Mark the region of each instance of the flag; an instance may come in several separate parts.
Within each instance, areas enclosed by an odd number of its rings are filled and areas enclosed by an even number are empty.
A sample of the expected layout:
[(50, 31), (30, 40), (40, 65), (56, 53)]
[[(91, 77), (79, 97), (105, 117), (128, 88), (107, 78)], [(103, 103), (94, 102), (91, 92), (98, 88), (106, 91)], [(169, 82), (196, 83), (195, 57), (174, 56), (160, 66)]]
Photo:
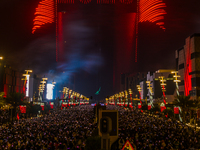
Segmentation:
[(20, 117), (19, 119), (19, 114), (17, 112), (17, 118), (19, 121)]

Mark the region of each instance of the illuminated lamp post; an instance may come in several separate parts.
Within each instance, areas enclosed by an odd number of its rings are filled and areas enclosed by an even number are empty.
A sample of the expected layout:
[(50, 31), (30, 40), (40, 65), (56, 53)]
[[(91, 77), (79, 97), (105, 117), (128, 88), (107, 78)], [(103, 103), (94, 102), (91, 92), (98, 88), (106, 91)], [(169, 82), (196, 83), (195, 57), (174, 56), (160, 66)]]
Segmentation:
[(140, 102), (142, 106), (141, 95), (141, 90), (142, 92), (140, 85), (137, 85), (137, 87), (139, 94)]
[(132, 107), (132, 90), (131, 89), (127, 90), (129, 91), (130, 100), (129, 107), (131, 105)]
[(81, 94), (77, 93), (77, 100), (76, 105), (77, 105), (79, 101), (80, 103), (80, 95)]
[(40, 96), (40, 93), (42, 93), (42, 95), (39, 97), (41, 98), (40, 101), (42, 101), (43, 96), (43, 90), (44, 92), (46, 81), (49, 79), (47, 78), (42, 78), (42, 81), (39, 82), (41, 83), (39, 88), (42, 88), (41, 92), (39, 93)]
[(152, 88), (151, 81), (146, 81), (147, 85), (147, 88), (149, 91), (150, 104), (148, 105), (151, 105), (152, 109), (154, 107), (153, 104), (153, 92)]
[(71, 97), (72, 91), (73, 90), (69, 90), (68, 101), (69, 102)]
[(166, 98), (165, 94), (166, 88), (165, 90), (166, 82), (165, 84), (166, 80), (165, 81), (164, 76), (159, 76), (160, 80), (160, 83), (163, 94), (163, 99), (165, 106), (166, 104)]
[(160, 108), (161, 106), (161, 112), (166, 109), (166, 105), (165, 107), (166, 103), (166, 98), (165, 94), (166, 88), (165, 90), (166, 82), (165, 84), (166, 80), (165, 81), (164, 76), (159, 76), (160, 80), (160, 83), (163, 94), (163, 99), (164, 103), (161, 103)]
[(44, 90), (44, 89), (40, 84), (38, 91), (39, 89), (39, 94), (38, 101), (42, 101), (41, 94)]
[(119, 94), (119, 106), (122, 106), (122, 95), (120, 91)]
[(107, 106), (108, 102), (108, 98), (105, 98), (106, 104)]
[(129, 106), (128, 93), (125, 89), (125, 107)]
[(23, 91), (26, 97), (30, 96), (29, 95), (29, 80), (30, 74), (28, 73), (32, 73), (32, 70), (25, 70), (26, 73), (22, 75), (26, 78), (22, 79), (23, 81), (24, 79), (24, 90)]
[(122, 98), (121, 96), (122, 103), (121, 104), (123, 107), (125, 102), (124, 92), (122, 90), (121, 94)]
[(81, 102), (83, 98), (83, 97), (82, 93), (80, 96), (79, 104), (79, 106)]
[(112, 105), (115, 105), (115, 96), (113, 94), (112, 99)]
[[(181, 81), (177, 79), (181, 76), (179, 74), (178, 76), (178, 71), (173, 71), (170, 73), (174, 74), (173, 78), (174, 76), (174, 81), (176, 84), (176, 91), (178, 97), (179, 95), (179, 89), (178, 82), (182, 82)], [(179, 115), (179, 119), (182, 123), (182, 119), (180, 113), (182, 113), (180, 106), (178, 106), (179, 112), (180, 112)], [(178, 101), (179, 103), (179, 99), (177, 99)]]

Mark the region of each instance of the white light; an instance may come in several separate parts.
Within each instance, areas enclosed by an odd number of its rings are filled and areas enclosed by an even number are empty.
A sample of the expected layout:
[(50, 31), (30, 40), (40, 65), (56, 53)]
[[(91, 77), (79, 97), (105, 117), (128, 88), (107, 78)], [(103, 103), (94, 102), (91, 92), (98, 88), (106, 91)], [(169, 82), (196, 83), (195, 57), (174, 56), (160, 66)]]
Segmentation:
[(50, 100), (53, 99), (53, 84), (47, 84), (47, 91), (46, 98)]
[(30, 96), (29, 95), (29, 76), (26, 76), (26, 97)]

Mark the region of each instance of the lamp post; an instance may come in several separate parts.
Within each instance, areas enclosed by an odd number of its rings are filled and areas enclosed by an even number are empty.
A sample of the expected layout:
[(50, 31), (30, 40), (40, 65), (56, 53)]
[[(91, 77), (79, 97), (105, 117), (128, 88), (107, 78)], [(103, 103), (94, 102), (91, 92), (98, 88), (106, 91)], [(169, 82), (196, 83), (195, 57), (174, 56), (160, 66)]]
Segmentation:
[(27, 98), (29, 95), (29, 80), (30, 74), (28, 73), (32, 73), (32, 70), (25, 70), (26, 73), (22, 75), (26, 78), (22, 79), (23, 81), (24, 79), (24, 91), (23, 91)]
[[(130, 99), (131, 107), (132, 105), (132, 90), (131, 89), (127, 90), (129, 91)], [(129, 105), (130, 105), (130, 104), (129, 103)]]
[(137, 85), (137, 87), (139, 94), (140, 102), (142, 106), (141, 95), (141, 90), (142, 92), (140, 85)]
[[(46, 80), (47, 82), (48, 78), (42, 78), (42, 81), (40, 81), (41, 85), (40, 83), (39, 91), (39, 100), (42, 101), (44, 94), (43, 93), (45, 88)], [(40, 94), (41, 92), (42, 94), (41, 96)]]
[[(179, 74), (178, 76), (178, 71), (173, 71), (170, 73), (174, 74), (173, 78), (174, 76), (174, 81), (176, 84), (176, 91), (178, 97), (179, 95), (179, 89), (178, 82), (182, 82), (181, 81), (177, 79), (181, 76)], [(182, 113), (182, 111), (179, 105), (178, 107), (180, 112), (179, 115), (179, 119), (182, 123), (182, 119), (180, 113)], [(180, 102), (178, 98), (177, 97), (178, 102)]]
[(152, 109), (154, 107), (153, 104), (153, 92), (152, 88), (151, 81), (146, 81), (147, 85), (147, 89), (149, 90), (149, 94), (150, 102)]
[(165, 81), (164, 76), (159, 76), (160, 80), (160, 83), (163, 94), (163, 99), (165, 106), (166, 104), (166, 98), (165, 94), (166, 88), (165, 90), (166, 82), (165, 84), (166, 80)]

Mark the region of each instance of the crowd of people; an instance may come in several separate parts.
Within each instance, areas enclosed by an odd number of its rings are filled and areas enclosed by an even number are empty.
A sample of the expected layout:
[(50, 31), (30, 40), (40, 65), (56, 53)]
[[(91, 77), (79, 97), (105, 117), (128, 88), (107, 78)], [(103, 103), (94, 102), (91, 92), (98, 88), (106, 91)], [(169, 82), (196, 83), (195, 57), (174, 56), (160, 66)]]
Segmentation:
[[(11, 149), (32, 150), (68, 150), (66, 149), (75, 150), (84, 150), (86, 145), (87, 138), (92, 136), (93, 132), (97, 129), (97, 124), (95, 123), (93, 107), (88, 105), (84, 106), (80, 106), (64, 110), (54, 111), (50, 114), (42, 117), (31, 119), (23, 119), (18, 122), (11, 124), (4, 125), (0, 127), (0, 149), (6, 149), (13, 150)], [(116, 106), (107, 106), (107, 109), (117, 109), (119, 113), (119, 137), (117, 141), (112, 145), (112, 150), (121, 150), (127, 140), (129, 140), (135, 150), (179, 150), (200, 149), (200, 132), (196, 131), (181, 123), (168, 119), (161, 118), (154, 116), (152, 116), (142, 113), (135, 108), (131, 110), (127, 110), (123, 108)]]
[(93, 130), (97, 128), (94, 122), (94, 118), (92, 106), (80, 106), (64, 110), (54, 111), (50, 114), (39, 118), (21, 120), (12, 124), (3, 125), (0, 129), (0, 149), (6, 149), (13, 150), (11, 149), (32, 150), (46, 150), (50, 149), (55, 150), (63, 150), (67, 149), (74, 150), (80, 150), (80, 149), (84, 150), (85, 144), (87, 137), (91, 136)]
[(126, 141), (129, 140), (132, 145), (134, 148), (134, 150), (191, 150), (189, 149), (199, 150), (200, 148), (200, 131), (196, 131), (192, 128), (191, 128), (186, 125), (175, 120), (168, 119), (156, 117), (157, 116), (151, 116), (143, 113), (137, 109), (134, 109), (130, 111), (129, 110), (125, 110), (122, 108), (115, 108), (119, 110), (119, 139), (113, 148), (113, 149), (117, 150), (122, 148)]

